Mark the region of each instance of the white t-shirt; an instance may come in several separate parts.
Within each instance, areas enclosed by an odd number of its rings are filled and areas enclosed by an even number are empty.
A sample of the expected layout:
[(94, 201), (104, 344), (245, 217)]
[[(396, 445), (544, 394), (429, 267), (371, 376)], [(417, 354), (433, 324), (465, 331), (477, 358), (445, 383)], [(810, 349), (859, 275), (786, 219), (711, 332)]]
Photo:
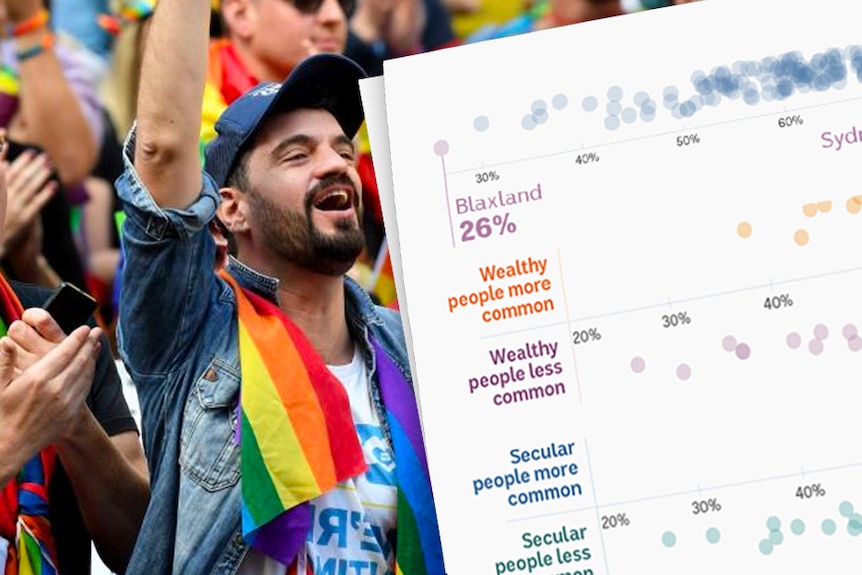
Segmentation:
[[(394, 455), (383, 435), (378, 415), (372, 404), (368, 373), (358, 348), (350, 364), (341, 366), (328, 366), (348, 392), (352, 416), (368, 468), (366, 473), (340, 483), (330, 491), (311, 501), (312, 525), (304, 550), (299, 557), (297, 574), (304, 575), (308, 564), (316, 575), (386, 575), (394, 572), (393, 532), (396, 526), (397, 506), (397, 490)], [(249, 551), (238, 571), (238, 575), (285, 575), (285, 565), (255, 551)]]

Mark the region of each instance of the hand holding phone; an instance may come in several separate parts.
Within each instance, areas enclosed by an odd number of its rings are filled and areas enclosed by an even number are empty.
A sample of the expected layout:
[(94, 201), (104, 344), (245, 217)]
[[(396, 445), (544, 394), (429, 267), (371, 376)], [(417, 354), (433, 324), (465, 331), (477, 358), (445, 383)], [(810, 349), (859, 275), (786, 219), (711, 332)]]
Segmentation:
[(42, 306), (52, 317), (65, 334), (69, 334), (82, 325), (86, 324), (97, 307), (97, 302), (92, 296), (70, 283), (64, 282)]

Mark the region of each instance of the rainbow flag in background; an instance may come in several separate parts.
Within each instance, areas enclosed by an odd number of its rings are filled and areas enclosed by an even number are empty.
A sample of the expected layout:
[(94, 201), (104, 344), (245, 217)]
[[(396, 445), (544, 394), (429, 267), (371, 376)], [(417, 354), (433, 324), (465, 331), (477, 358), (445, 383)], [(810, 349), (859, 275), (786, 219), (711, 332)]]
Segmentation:
[(52, 472), (55, 461), (54, 450), (49, 448), (27, 462), (19, 475), (19, 514), (17, 538), (18, 568), (17, 575), (57, 575), (56, 553), (48, 517), (48, 479)]
[(397, 295), (395, 279), (391, 260), (391, 256), (386, 237), (384, 238), (376, 258), (373, 271), (369, 283), (369, 290), (375, 295), (383, 306), (397, 308)]

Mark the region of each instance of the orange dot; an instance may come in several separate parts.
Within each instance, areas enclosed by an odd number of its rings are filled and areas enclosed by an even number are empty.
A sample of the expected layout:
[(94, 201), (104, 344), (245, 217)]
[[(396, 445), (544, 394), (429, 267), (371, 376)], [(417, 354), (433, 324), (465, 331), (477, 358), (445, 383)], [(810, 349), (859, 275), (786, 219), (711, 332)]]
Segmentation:
[(794, 236), (794, 240), (797, 245), (802, 246), (806, 245), (809, 240), (809, 235), (807, 231), (803, 229), (800, 229), (795, 232)]
[(752, 227), (750, 223), (744, 221), (739, 223), (737, 227), (737, 231), (738, 235), (742, 238), (747, 238), (751, 235), (752, 231)]
[(817, 204), (814, 203), (804, 204), (802, 209), (805, 216), (809, 217), (814, 217), (817, 213)]
[(831, 210), (832, 206), (832, 201), (822, 201), (817, 203), (817, 208), (820, 212), (825, 213), (829, 212)]
[(862, 208), (862, 196), (853, 196), (847, 200), (846, 207), (848, 212), (852, 214), (858, 214)]

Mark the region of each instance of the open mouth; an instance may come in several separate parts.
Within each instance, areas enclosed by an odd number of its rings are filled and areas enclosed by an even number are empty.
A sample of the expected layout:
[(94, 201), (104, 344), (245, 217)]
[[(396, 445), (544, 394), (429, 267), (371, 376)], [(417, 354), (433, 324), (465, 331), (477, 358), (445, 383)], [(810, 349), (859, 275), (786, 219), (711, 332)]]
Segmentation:
[(313, 204), (314, 208), (323, 211), (341, 211), (353, 208), (353, 194), (347, 190), (338, 188), (339, 189), (332, 189), (318, 196)]

